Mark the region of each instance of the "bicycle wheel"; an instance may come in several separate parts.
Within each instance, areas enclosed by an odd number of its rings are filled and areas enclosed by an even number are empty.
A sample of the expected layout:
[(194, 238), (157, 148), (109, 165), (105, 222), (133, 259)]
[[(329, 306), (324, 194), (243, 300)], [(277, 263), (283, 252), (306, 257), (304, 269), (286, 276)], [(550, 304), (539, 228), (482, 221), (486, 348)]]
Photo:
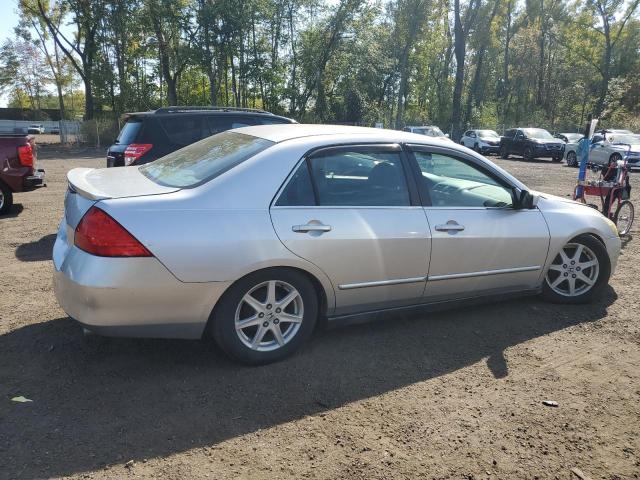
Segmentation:
[(626, 200), (619, 204), (614, 217), (614, 221), (618, 229), (620, 235), (627, 235), (630, 231), (633, 223), (634, 217), (634, 206), (630, 201)]

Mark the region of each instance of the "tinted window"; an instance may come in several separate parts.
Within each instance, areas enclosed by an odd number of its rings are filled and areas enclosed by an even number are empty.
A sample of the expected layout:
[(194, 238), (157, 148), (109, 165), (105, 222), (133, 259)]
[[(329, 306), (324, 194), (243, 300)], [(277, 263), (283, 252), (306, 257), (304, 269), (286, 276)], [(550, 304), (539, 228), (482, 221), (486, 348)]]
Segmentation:
[(273, 142), (253, 136), (230, 132), (224, 132), (205, 139), (169, 154), (152, 163), (139, 167), (140, 172), (152, 180), (162, 185), (174, 187), (193, 187), (206, 182), (229, 170), (272, 145)]
[(183, 115), (179, 116), (173, 116), (160, 119), (160, 123), (168, 138), (171, 143), (182, 146), (189, 145), (203, 138), (202, 123), (202, 117), (197, 115)]
[(282, 124), (291, 123), (291, 122), (285, 119), (274, 117), (275, 118), (265, 117), (256, 117), (255, 120), (256, 120), (258, 124), (265, 125), (278, 124)]
[(511, 191), (491, 176), (476, 166), (456, 158), (438, 153), (416, 152), (414, 154), (421, 171), (424, 184), (430, 196), (432, 205), (438, 207), (504, 207), (512, 205)]
[(377, 151), (367, 148), (361, 149), (329, 151), (315, 156), (311, 159), (311, 171), (318, 195), (319, 205), (336, 206), (409, 206), (409, 195), (399, 153), (386, 151)]
[(315, 205), (315, 199), (307, 162), (302, 163), (291, 178), (276, 203), (277, 206), (311, 206)]
[(208, 132), (208, 136), (232, 129), (255, 125), (254, 119), (250, 117), (246, 116), (220, 115), (206, 116), (206, 123)]
[(128, 120), (124, 125), (117, 138), (116, 143), (129, 145), (128, 144), (134, 143), (137, 136), (141, 128), (142, 124), (141, 120)]

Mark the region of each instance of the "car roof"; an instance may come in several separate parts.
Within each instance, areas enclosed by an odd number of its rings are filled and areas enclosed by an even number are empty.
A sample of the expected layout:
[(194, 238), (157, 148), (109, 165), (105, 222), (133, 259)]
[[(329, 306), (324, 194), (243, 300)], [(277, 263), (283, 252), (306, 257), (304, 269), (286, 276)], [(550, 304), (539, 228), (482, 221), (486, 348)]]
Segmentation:
[(131, 112), (123, 114), (122, 118), (125, 120), (132, 118), (157, 117), (192, 115), (219, 115), (224, 116), (229, 115), (238, 116), (263, 117), (285, 119), (291, 121), (295, 121), (289, 118), (277, 115), (263, 110), (246, 108), (220, 107), (164, 107), (156, 110), (151, 110), (143, 112)]
[[(370, 142), (372, 137), (381, 142), (433, 143), (435, 145), (450, 145), (450, 141), (437, 140), (436, 137), (426, 137), (422, 135), (396, 130), (351, 126), (316, 124), (273, 124), (267, 125), (243, 127), (233, 130), (234, 131), (266, 139), (277, 143), (285, 141), (304, 137), (337, 136), (351, 135), (356, 136), (362, 136), (364, 141)], [(429, 138), (434, 141), (425, 142)]]

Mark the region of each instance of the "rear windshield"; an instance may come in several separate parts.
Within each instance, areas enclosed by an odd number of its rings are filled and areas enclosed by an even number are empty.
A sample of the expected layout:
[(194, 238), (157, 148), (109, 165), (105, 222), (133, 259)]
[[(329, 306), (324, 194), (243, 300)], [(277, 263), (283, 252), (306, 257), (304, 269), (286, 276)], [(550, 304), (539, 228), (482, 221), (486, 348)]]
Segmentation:
[(129, 144), (134, 143), (142, 124), (141, 120), (130, 120), (126, 122), (117, 138), (115, 143), (120, 144)]
[(172, 187), (186, 188), (200, 185), (224, 173), (274, 144), (274, 142), (245, 134), (226, 131), (207, 138), (171, 153), (153, 162), (139, 167), (140, 172), (148, 178), (161, 185)]

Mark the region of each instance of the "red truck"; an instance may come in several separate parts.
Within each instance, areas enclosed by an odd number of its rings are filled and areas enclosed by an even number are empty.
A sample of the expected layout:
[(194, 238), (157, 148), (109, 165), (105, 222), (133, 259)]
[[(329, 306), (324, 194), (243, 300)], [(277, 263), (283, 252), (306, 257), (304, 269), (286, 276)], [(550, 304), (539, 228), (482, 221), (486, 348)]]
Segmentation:
[(0, 139), (0, 215), (8, 213), (13, 203), (13, 193), (32, 190), (45, 185), (44, 181), (45, 173), (43, 169), (35, 169), (36, 155), (35, 140), (33, 136), (20, 134), (1, 134)]

